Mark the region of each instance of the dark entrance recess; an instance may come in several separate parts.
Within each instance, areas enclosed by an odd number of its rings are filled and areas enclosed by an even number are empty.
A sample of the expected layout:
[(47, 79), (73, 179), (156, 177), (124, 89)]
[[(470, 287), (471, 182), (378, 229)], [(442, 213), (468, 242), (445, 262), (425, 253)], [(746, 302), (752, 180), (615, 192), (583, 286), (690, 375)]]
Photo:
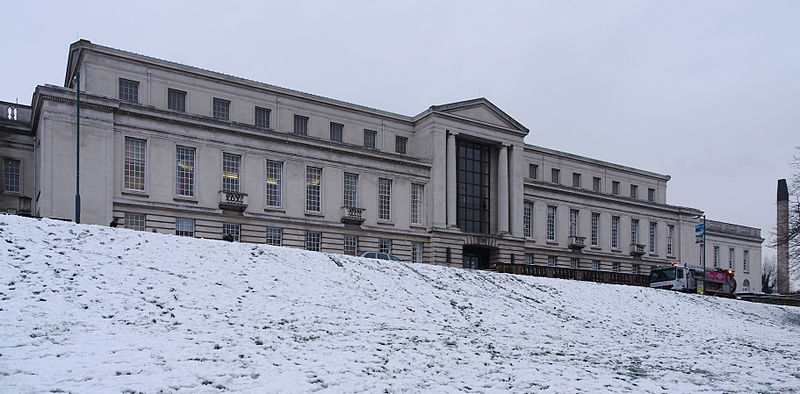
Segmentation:
[(463, 246), (463, 268), (480, 269), (487, 269), (492, 268), (490, 264), (490, 250), (491, 249), (471, 246)]

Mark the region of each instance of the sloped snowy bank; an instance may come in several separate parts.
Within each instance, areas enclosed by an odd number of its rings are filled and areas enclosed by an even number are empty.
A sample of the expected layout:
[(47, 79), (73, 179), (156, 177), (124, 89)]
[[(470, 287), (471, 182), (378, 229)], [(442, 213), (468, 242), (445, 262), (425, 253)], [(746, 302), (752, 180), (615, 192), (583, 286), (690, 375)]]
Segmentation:
[(415, 264), (371, 260), (260, 245), (231, 243), (11, 216), (0, 217), (0, 392), (48, 391), (99, 392), (126, 391), (319, 391), (538, 391), (712, 391), (800, 391), (800, 308), (766, 305), (633, 287), (519, 276)]

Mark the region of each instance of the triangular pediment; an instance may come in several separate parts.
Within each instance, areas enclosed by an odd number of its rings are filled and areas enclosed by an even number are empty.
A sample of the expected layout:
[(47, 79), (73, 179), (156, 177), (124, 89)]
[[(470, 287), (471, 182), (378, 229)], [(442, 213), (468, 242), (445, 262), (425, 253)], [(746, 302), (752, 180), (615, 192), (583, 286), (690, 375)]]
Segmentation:
[(517, 131), (527, 133), (528, 129), (512, 118), (493, 104), (484, 98), (480, 98), (471, 100), (430, 107), (433, 112), (446, 114), (467, 120), (471, 120)]

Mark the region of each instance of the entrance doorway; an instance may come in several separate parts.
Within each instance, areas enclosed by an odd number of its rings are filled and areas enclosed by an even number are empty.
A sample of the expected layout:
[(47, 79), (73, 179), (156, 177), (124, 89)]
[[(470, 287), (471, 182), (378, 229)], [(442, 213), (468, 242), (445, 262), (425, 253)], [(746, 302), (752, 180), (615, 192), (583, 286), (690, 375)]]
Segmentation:
[(463, 256), (463, 268), (480, 269), (487, 269), (491, 268), (490, 261), (490, 249), (486, 248), (471, 246), (464, 246), (462, 254)]

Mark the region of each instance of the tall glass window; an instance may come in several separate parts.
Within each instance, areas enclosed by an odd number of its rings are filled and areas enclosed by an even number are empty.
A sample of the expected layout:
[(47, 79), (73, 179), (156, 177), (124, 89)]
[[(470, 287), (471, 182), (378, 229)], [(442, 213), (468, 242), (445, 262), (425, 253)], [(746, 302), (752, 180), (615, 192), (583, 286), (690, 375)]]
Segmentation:
[(528, 238), (532, 237), (532, 224), (533, 202), (525, 202), (523, 212), (523, 233), (524, 237)]
[(574, 237), (578, 236), (578, 223), (579, 211), (571, 208), (570, 213), (570, 225), (569, 236)]
[(673, 225), (669, 225), (667, 229), (667, 255), (669, 256), (673, 256), (674, 254), (673, 246), (674, 238), (674, 227)]
[(714, 246), (713, 249), (713, 266), (714, 268), (718, 268), (719, 266), (719, 260), (720, 250), (719, 246)]
[(223, 191), (238, 193), (240, 190), (240, 172), (241, 156), (227, 153), (223, 153), (223, 171), (222, 175)]
[(392, 247), (392, 243), (391, 239), (379, 239), (379, 252), (382, 253), (392, 253), (391, 251)]
[(594, 211), (591, 215), (591, 246), (599, 246), (599, 227), (600, 213)]
[(423, 224), (424, 212), (424, 185), (422, 184), (413, 183), (411, 193), (411, 224)]
[(358, 207), (358, 202), (357, 198), (358, 190), (358, 174), (349, 173), (345, 172), (344, 177), (343, 195), (344, 207), (349, 208), (354, 208)]
[(266, 160), (266, 205), (269, 207), (280, 207), (282, 203), (281, 200), (281, 186), (282, 166), (282, 162)]
[(195, 156), (195, 148), (180, 146), (176, 146), (176, 194), (179, 196), (190, 197), (194, 197), (194, 178)]
[(639, 238), (639, 220), (637, 219), (631, 219), (631, 243), (634, 244), (638, 244)]
[(733, 248), (729, 248), (729, 269), (734, 269), (735, 253), (735, 249)]
[(556, 206), (547, 206), (547, 240), (551, 241), (556, 239)]
[(3, 192), (20, 193), (20, 184), (21, 164), (20, 160), (5, 158), (3, 160)]
[(379, 178), (378, 203), (378, 218), (381, 220), (391, 220), (391, 194), (392, 180), (383, 178)]
[(320, 251), (321, 247), (321, 232), (307, 231), (306, 234), (306, 250), (313, 251)]
[(457, 213), (458, 226), (464, 232), (489, 234), (490, 204), (490, 175), (490, 150), (489, 146), (461, 140), (457, 140), (457, 185), (458, 190)]
[(420, 263), (422, 262), (423, 250), (423, 244), (420, 242), (412, 242), (412, 250), (411, 254), (413, 264), (414, 263)]
[(615, 248), (619, 248), (619, 232), (620, 216), (612, 216), (611, 227), (611, 247), (617, 249)]
[(146, 152), (146, 140), (126, 137), (125, 142), (124, 185), (126, 189), (145, 191), (145, 174)]
[(314, 212), (318, 212), (322, 209), (320, 207), (321, 195), (321, 175), (322, 169), (314, 167), (307, 167), (306, 176), (306, 211)]
[(240, 241), (240, 226), (239, 224), (231, 223), (224, 223), (223, 226), (223, 235), (229, 235), (232, 237), (233, 241), (238, 242)]
[(344, 235), (344, 245), (343, 250), (344, 254), (356, 256), (357, 254), (357, 242), (358, 244), (357, 236), (353, 235)]
[(330, 134), (330, 140), (333, 141), (342, 142), (343, 140), (343, 129), (344, 125), (342, 124), (337, 123), (333, 122), (330, 122), (330, 128), (329, 126)]
[(651, 254), (655, 254), (657, 249), (657, 223), (655, 222), (650, 222), (649, 225), (649, 251)]

